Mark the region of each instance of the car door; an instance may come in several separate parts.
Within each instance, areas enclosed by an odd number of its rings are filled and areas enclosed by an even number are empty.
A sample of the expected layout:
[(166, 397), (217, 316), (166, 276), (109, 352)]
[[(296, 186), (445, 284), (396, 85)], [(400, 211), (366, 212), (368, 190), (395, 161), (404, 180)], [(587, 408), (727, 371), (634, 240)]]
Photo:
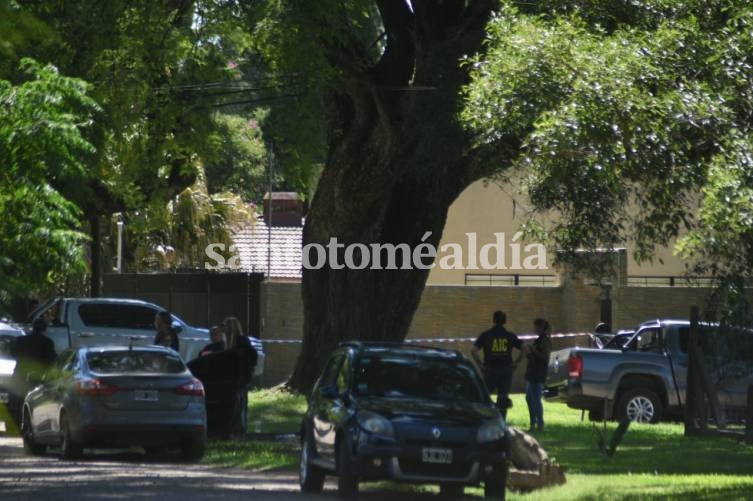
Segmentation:
[(76, 359), (74, 350), (65, 350), (56, 360), (54, 366), (44, 375), (44, 381), (30, 392), (28, 401), (31, 412), (31, 419), (35, 435), (44, 440), (56, 435), (59, 428), (57, 421), (63, 396), (61, 390), (66, 385), (65, 380), (73, 377), (72, 368)]
[(56, 353), (60, 353), (67, 349), (71, 346), (71, 342), (69, 328), (67, 322), (67, 304), (65, 300), (61, 298), (55, 298), (39, 308), (34, 318), (40, 317), (46, 319), (48, 326), (45, 335), (54, 342)]
[(345, 353), (341, 352), (332, 356), (326, 365), (321, 377), (312, 394), (312, 417), (313, 437), (318, 455), (322, 458), (335, 464), (335, 451), (336, 423), (332, 417), (341, 414), (342, 398), (338, 391), (337, 381), (345, 358)]

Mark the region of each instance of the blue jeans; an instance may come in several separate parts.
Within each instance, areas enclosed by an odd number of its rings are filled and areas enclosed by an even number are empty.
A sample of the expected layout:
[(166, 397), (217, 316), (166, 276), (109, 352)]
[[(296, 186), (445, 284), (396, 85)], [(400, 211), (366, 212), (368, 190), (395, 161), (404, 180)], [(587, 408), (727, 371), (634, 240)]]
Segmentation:
[(529, 409), (530, 427), (532, 428), (536, 427), (540, 428), (544, 427), (543, 409), (542, 398), (544, 387), (543, 383), (527, 381), (526, 384), (526, 401)]

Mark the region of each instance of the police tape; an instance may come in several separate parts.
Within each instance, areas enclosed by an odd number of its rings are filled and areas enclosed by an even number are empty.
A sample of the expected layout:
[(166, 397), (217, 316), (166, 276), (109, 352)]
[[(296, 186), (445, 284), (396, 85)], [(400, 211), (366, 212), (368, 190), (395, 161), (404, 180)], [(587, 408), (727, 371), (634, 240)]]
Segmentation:
[[(410, 344), (433, 343), (445, 343), (474, 342), (478, 337), (460, 337), (458, 338), (415, 338), (405, 339), (404, 343)], [(592, 338), (596, 336), (592, 333), (584, 332), (578, 333), (562, 333), (549, 335), (551, 339), (564, 338), (587, 337)], [(259, 341), (265, 344), (300, 344), (304, 341), (293, 339), (259, 339)], [(534, 334), (524, 334), (517, 337), (522, 340), (529, 340), (536, 339), (538, 336)]]

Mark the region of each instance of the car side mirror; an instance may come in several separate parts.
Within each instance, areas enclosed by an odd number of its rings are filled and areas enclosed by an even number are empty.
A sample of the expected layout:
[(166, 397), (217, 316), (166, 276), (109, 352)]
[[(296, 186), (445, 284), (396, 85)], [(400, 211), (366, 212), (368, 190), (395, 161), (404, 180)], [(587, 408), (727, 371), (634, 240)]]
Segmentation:
[(175, 333), (180, 334), (183, 330), (183, 326), (177, 323), (177, 322), (173, 322), (171, 326), (172, 329)]
[(340, 397), (340, 394), (337, 389), (335, 385), (326, 385), (328, 386), (323, 386), (319, 388), (320, 396), (326, 399), (335, 399)]

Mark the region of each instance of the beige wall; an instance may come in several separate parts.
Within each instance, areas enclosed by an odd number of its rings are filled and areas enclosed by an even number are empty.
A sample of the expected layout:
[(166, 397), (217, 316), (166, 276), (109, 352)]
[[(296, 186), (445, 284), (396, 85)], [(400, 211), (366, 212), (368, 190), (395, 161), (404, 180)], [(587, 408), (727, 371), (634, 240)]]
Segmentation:
[[(510, 241), (526, 220), (528, 211), (525, 196), (519, 193), (519, 189), (513, 181), (502, 187), (497, 184), (478, 181), (467, 188), (450, 207), (447, 220), (440, 245), (440, 257), (442, 246), (455, 242), (465, 248), (468, 240), (466, 233), (477, 233), (477, 251), (484, 245), (495, 241), (494, 233), (503, 232), (506, 237), (506, 248), (505, 265), (509, 268), (512, 264), (509, 248)], [(636, 263), (632, 256), (628, 256), (628, 274), (634, 276), (681, 276), (685, 271), (685, 264), (672, 254), (672, 250), (668, 248), (658, 248), (653, 263)], [(502, 274), (515, 273), (526, 275), (555, 275), (556, 271), (552, 268), (551, 261), (555, 249), (547, 249), (547, 270), (446, 270), (436, 266), (429, 275), (428, 283), (432, 285), (454, 284), (465, 285), (465, 273), (498, 273)], [(532, 255), (524, 250), (525, 245), (534, 242), (524, 242), (521, 248), (521, 256)], [(464, 252), (465, 267), (468, 261), (467, 252)]]
[(300, 350), (300, 343), (276, 342), (281, 341), (301, 340), (303, 335), (303, 305), (302, 301), (300, 283), (265, 282), (261, 286), (262, 322), (262, 336), (266, 357), (264, 375), (260, 384), (266, 387), (270, 387), (287, 381), (292, 371)]
[[(508, 329), (522, 335), (532, 333), (532, 320), (539, 315), (551, 320), (555, 333), (579, 333), (590, 332), (600, 318), (601, 288), (585, 283), (580, 277), (565, 275), (558, 287), (503, 287), (427, 286), (408, 333), (408, 339), (447, 339), (443, 342), (426, 342), (445, 348), (458, 349), (468, 354), (471, 344), (470, 340), (491, 325), (491, 315), (497, 308), (508, 312)], [(285, 382), (291, 373), (300, 349), (303, 330), (303, 310), (299, 283), (269, 283), (262, 286), (263, 337), (267, 357), (262, 385), (269, 387)], [(618, 283), (612, 288), (614, 328), (631, 328), (643, 321), (655, 318), (688, 318), (691, 305), (703, 305), (710, 290), (701, 288), (663, 287), (621, 287)], [(587, 343), (587, 337), (573, 337), (558, 341), (558, 348)], [(521, 390), (521, 374), (517, 374), (515, 390)]]

